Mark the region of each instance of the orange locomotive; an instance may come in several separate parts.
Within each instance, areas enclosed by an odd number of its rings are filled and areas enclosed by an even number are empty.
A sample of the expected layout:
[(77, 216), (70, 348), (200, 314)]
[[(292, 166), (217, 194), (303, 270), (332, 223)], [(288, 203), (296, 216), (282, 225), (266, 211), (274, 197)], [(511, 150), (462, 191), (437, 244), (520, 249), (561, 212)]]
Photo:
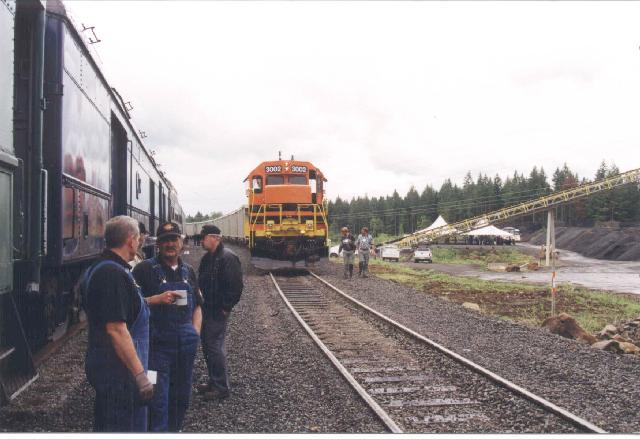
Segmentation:
[(246, 177), (248, 204), (245, 216), (244, 227), (252, 258), (252, 262), (256, 267), (268, 269), (289, 266), (299, 261), (314, 262), (328, 255), (327, 240), (328, 235), (327, 214), (327, 204), (324, 199), (324, 182), (327, 181), (320, 170), (311, 163), (292, 159), (262, 162)]

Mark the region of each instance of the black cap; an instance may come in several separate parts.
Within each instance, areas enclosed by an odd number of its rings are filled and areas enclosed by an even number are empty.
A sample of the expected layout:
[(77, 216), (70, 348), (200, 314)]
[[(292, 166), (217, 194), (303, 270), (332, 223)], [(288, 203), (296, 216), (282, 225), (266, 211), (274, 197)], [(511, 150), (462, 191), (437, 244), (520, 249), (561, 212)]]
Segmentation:
[(173, 237), (181, 237), (182, 235), (179, 225), (173, 222), (166, 222), (159, 225), (157, 230), (156, 237), (158, 241), (160, 241), (166, 238)]
[(200, 234), (203, 237), (207, 235), (221, 235), (221, 230), (216, 226), (207, 224), (202, 227)]

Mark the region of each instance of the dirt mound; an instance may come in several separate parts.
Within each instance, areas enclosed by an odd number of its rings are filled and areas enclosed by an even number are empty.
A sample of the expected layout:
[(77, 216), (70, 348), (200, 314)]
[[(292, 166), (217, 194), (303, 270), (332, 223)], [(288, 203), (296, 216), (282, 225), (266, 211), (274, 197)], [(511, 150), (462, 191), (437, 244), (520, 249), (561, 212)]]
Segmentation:
[[(623, 261), (635, 261), (640, 260), (640, 227), (609, 228), (599, 227), (590, 228), (572, 227), (556, 227), (556, 244), (557, 248), (573, 251), (588, 257), (600, 259)], [(546, 241), (546, 230), (542, 229), (531, 236), (529, 243), (535, 245), (543, 245)]]

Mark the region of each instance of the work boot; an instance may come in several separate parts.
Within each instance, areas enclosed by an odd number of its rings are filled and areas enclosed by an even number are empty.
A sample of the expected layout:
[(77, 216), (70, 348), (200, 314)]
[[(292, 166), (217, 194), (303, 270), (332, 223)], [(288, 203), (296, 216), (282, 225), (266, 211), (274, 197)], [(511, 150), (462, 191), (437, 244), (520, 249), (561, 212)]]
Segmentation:
[(204, 383), (206, 384), (198, 384), (196, 387), (196, 392), (199, 394), (203, 394), (207, 392), (211, 391), (211, 387), (209, 383)]
[(349, 266), (349, 277), (351, 280), (353, 273), (353, 266), (351, 263)]

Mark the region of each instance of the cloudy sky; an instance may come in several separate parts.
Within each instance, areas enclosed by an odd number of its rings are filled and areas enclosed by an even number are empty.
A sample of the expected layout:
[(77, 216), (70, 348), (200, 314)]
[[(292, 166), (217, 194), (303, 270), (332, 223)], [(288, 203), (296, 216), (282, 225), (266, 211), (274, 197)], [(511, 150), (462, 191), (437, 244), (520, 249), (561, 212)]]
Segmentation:
[(109, 81), (133, 106), (134, 123), (148, 135), (147, 143), (177, 188), (186, 213), (229, 211), (244, 203), (244, 178), (259, 162), (277, 158), (277, 152), (315, 163), (328, 176), (328, 197), (377, 196), (389, 194), (396, 188), (403, 195), (413, 184), (420, 192), (427, 183), (439, 188), (446, 177), (460, 184), (466, 172), (505, 175), (543, 165), (548, 175), (565, 161), (582, 176), (592, 177), (603, 158), (624, 170), (640, 167), (640, 3), (585, 2), (391, 2), (107, 2), (70, 1), (68, 7), (78, 25), (94, 26), (101, 41), (96, 47)]

